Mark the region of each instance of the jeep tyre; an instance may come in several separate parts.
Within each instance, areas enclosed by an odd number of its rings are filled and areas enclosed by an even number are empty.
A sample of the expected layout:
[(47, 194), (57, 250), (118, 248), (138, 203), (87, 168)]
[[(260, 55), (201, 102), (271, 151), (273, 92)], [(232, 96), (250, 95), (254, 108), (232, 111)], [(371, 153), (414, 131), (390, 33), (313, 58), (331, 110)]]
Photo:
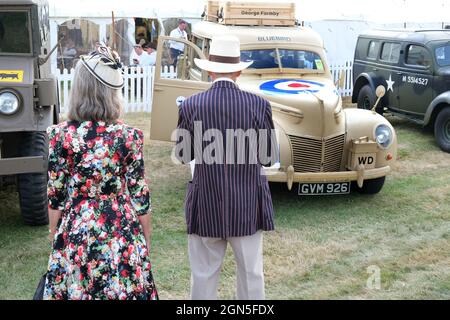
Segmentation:
[[(40, 173), (36, 173), (18, 174), (18, 186), (21, 212), (24, 222), (29, 225), (38, 226), (48, 224), (48, 211), (47, 188), (47, 171)], [(45, 132), (23, 132), (21, 142), (19, 149), (20, 156), (42, 156), (46, 159), (48, 159), (48, 139)]]
[[(357, 107), (360, 109), (371, 110), (374, 106), (375, 103), (377, 99), (375, 94), (370, 86), (371, 85), (364, 85), (361, 89), (358, 94), (357, 103)], [(383, 114), (383, 107), (378, 106), (375, 111), (380, 114)]]
[(436, 141), (439, 146), (442, 150), (446, 152), (450, 152), (450, 107), (447, 107), (441, 110), (437, 116), (434, 128), (434, 132)]
[(383, 187), (385, 181), (385, 177), (382, 177), (373, 179), (367, 180), (365, 180), (362, 188), (359, 188), (355, 183), (356, 187), (355, 188), (359, 193), (364, 194), (371, 195), (379, 193)]

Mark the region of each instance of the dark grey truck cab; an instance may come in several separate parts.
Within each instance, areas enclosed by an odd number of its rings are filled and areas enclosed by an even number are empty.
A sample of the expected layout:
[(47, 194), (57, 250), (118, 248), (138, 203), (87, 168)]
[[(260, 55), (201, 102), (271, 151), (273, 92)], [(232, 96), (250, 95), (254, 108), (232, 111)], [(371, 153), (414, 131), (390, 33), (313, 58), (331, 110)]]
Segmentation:
[(450, 30), (373, 30), (359, 36), (355, 52), (353, 70), (354, 87), (352, 101), (360, 108), (370, 109), (376, 99), (375, 90), (377, 86), (382, 85), (386, 87), (386, 94), (381, 100), (376, 112), (382, 113), (386, 110), (398, 116), (406, 118), (434, 129), (436, 141), (442, 150), (450, 153)]
[(57, 123), (59, 112), (56, 81), (52, 75), (49, 60), (50, 50), (48, 5), (46, 1), (40, 0), (1, 0), (0, 5), (0, 187), (12, 183), (16, 184), (18, 189), (22, 216), (27, 224), (34, 225), (42, 225), (48, 223), (47, 200), (46, 188), (47, 184), (48, 141), (46, 131), (50, 125)]

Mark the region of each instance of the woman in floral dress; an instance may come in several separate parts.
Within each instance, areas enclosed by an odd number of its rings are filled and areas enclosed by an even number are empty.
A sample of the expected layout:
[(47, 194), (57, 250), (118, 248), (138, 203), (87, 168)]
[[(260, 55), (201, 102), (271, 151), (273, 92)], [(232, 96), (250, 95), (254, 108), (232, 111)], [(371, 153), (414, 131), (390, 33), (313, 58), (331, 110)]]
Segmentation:
[(150, 192), (144, 177), (143, 136), (141, 131), (126, 125), (118, 119), (121, 111), (120, 89), (123, 85), (120, 62), (108, 48), (100, 47), (99, 51), (88, 56), (82, 57), (76, 68), (69, 106), (69, 121), (49, 128), (49, 169), (48, 196), (49, 200), (50, 236), (53, 242), (53, 249), (50, 256), (43, 299), (138, 299), (149, 300), (158, 298), (151, 270), (149, 255), (151, 226), (150, 222), (151, 212)]

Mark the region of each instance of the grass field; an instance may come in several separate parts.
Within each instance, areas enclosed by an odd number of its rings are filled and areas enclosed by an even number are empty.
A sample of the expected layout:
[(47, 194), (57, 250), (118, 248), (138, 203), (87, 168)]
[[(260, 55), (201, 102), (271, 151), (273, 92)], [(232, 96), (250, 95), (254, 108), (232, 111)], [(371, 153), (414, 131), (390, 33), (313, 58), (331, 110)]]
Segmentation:
[[(431, 133), (423, 131), (419, 126), (388, 116), (396, 128), (399, 141), (399, 158), (381, 193), (374, 196), (363, 196), (355, 193), (347, 196), (319, 197), (297, 197), (294, 192), (288, 193), (284, 185), (273, 185), (272, 191), (276, 217), (276, 231), (265, 234), (264, 251), (267, 299), (450, 299), (450, 155), (439, 150)], [(171, 144), (149, 141), (149, 114), (135, 114), (126, 118), (127, 123), (146, 130), (146, 171), (152, 186), (152, 197), (154, 213), (154, 232), (152, 246), (152, 260), (156, 282), (162, 299), (188, 299), (190, 272), (188, 260), (183, 207), (186, 186), (190, 173), (187, 167), (173, 165), (170, 159)], [(44, 273), (50, 248), (47, 238), (47, 227), (32, 228), (23, 225), (20, 217), (17, 196), (1, 190), (0, 197), (0, 299), (31, 299), (40, 276)], [(233, 299), (235, 277), (232, 253), (229, 248), (221, 277), (220, 298)], [(366, 286), (372, 270), (380, 270), (380, 288), (370, 289)]]

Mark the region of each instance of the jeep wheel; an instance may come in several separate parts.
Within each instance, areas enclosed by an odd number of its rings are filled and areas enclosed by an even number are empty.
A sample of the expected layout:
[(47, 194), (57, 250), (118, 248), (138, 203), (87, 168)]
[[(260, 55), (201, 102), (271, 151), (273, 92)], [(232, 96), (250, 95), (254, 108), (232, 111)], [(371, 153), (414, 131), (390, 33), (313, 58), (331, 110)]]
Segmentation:
[(356, 189), (359, 193), (364, 194), (370, 195), (379, 193), (383, 187), (385, 181), (385, 177), (381, 177), (375, 179), (365, 180), (362, 188), (360, 188), (355, 184), (356, 185)]
[(441, 149), (446, 152), (450, 152), (450, 106), (440, 111), (436, 119), (434, 131), (436, 141)]
[[(30, 173), (18, 175), (18, 185), (21, 213), (26, 224), (36, 226), (48, 224), (48, 216), (47, 183), (47, 171), (40, 173)], [(22, 136), (20, 148), (20, 156), (43, 156), (46, 160), (48, 157), (48, 141), (46, 133), (40, 132), (24, 132)]]
[[(375, 94), (371, 88), (370, 85), (364, 85), (359, 92), (357, 100), (357, 107), (361, 109), (370, 110), (373, 108), (376, 101), (376, 97)], [(383, 112), (383, 107), (378, 106), (376, 109), (376, 113), (382, 114)]]

